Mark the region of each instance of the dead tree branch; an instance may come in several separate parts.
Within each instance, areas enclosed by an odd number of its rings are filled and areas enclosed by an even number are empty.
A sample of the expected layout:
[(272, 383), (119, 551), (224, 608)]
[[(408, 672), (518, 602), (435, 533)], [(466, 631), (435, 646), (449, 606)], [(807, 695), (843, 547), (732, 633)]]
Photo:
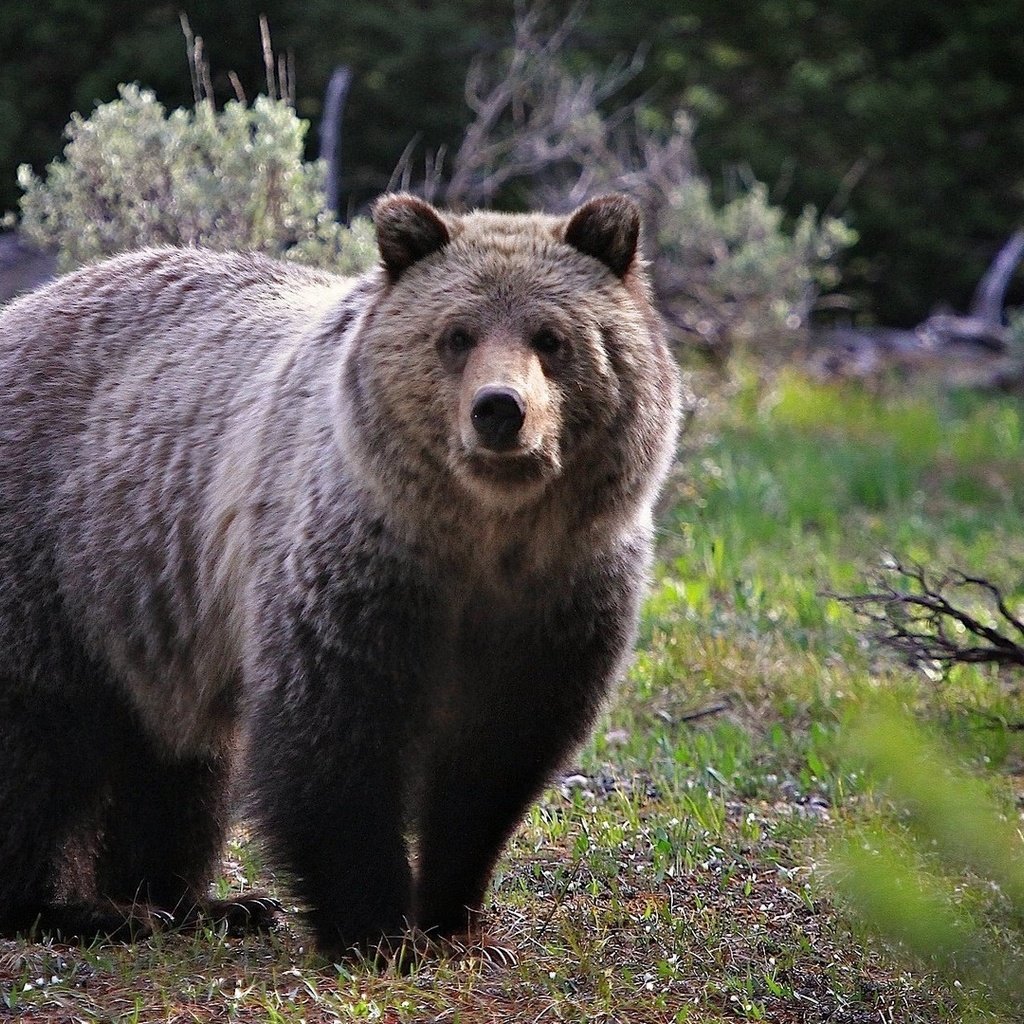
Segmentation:
[(337, 216), (339, 210), (339, 197), (341, 173), (342, 135), (342, 114), (352, 78), (352, 71), (346, 66), (338, 66), (333, 71), (326, 90), (323, 115), (320, 124), (320, 159), (327, 164), (326, 187), (328, 208)]
[[(465, 88), (465, 101), (474, 115), (460, 145), (447, 161), (441, 152), (427, 153), (424, 180), (415, 187), (426, 199), (457, 207), (488, 206), (511, 182), (528, 180), (540, 186), (532, 200), (549, 209), (570, 208), (600, 189), (628, 188), (644, 154), (623, 147), (621, 127), (637, 117), (637, 103), (623, 103), (608, 115), (600, 111), (607, 100), (620, 94), (642, 69), (644, 58), (642, 50), (598, 73), (574, 76), (565, 69), (564, 52), (584, 10), (579, 3), (557, 24), (547, 27), (544, 10), (539, 5), (520, 9), (515, 20), (513, 44), (508, 64), (495, 74), (480, 60), (471, 65)], [(410, 146), (403, 155), (391, 181), (410, 184), (415, 176), (409, 171), (415, 148)]]
[[(293, 53), (274, 55), (268, 22), (265, 15), (260, 15), (259, 24), (262, 52), (266, 76), (267, 94), (271, 100), (282, 100), (294, 109), (296, 92), (295, 61)], [(210, 61), (205, 49), (202, 37), (194, 34), (187, 15), (181, 12), (179, 19), (186, 46), (186, 52), (192, 85), (194, 102), (197, 109), (203, 104), (207, 105), (212, 113), (215, 108), (215, 96)], [(237, 100), (245, 105), (247, 101), (240, 79), (234, 71), (228, 71), (228, 77)]]
[(1000, 588), (988, 579), (953, 570), (941, 575), (932, 574), (916, 563), (906, 563), (894, 558), (873, 581), (874, 591), (861, 595), (832, 595), (868, 621), (874, 639), (898, 653), (913, 665), (991, 664), (1024, 667), (1024, 623), (1019, 612), (1013, 609)]
[(865, 377), (890, 369), (937, 369), (956, 378), (959, 373), (966, 382), (1006, 390), (1018, 390), (1024, 380), (1024, 370), (1017, 355), (1012, 352), (1011, 331), (1006, 327), (1003, 307), (1008, 286), (1024, 255), (1024, 229), (1017, 229), (1001, 248), (979, 283), (967, 314), (962, 316), (951, 312), (934, 312), (913, 329), (865, 328), (842, 327), (822, 334), (821, 369), (829, 375)]
[(1001, 324), (1003, 320), (1003, 309), (1006, 291), (1016, 269), (1024, 255), (1024, 230), (1018, 229), (1002, 247), (980, 282), (973, 297), (970, 309), (970, 317), (988, 324)]

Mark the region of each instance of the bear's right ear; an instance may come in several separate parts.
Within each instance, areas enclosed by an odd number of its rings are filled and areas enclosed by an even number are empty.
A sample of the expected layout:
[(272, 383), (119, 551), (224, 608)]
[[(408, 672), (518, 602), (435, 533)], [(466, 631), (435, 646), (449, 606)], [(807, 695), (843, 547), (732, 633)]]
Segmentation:
[(393, 282), (397, 280), (406, 269), (419, 260), (445, 246), (450, 240), (449, 231), (438, 212), (430, 204), (410, 194), (399, 193), (382, 196), (374, 205), (372, 214), (376, 229), (378, 246), (383, 264)]

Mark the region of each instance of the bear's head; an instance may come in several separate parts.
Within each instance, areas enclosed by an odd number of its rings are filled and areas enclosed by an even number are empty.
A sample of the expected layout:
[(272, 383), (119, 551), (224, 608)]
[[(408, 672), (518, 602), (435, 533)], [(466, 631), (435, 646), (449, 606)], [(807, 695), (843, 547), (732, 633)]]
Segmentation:
[(351, 372), (364, 453), (371, 452), (375, 475), (388, 477), (388, 491), (408, 489), (428, 497), (451, 487), (492, 510), (511, 515), (566, 488), (568, 499), (584, 508), (631, 494), (640, 499), (656, 484), (674, 439), (678, 400), (678, 374), (663, 339), (639, 255), (640, 215), (637, 205), (621, 194), (590, 200), (566, 217), (478, 212), (461, 215), (442, 212), (416, 197), (401, 194), (384, 196), (373, 209), (381, 260), (379, 287), (352, 353)]

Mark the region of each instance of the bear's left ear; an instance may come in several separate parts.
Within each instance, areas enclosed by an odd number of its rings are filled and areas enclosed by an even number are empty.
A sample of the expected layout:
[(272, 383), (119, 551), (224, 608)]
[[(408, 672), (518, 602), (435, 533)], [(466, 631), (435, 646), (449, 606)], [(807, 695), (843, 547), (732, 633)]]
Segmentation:
[(376, 229), (377, 241), (382, 261), (392, 281), (396, 281), (406, 269), (419, 260), (447, 245), (450, 240), (450, 234), (438, 211), (428, 203), (410, 194), (399, 193), (382, 196), (374, 205), (372, 214)]
[(582, 252), (599, 260), (609, 267), (616, 276), (623, 278), (636, 261), (641, 222), (641, 212), (635, 201), (621, 194), (609, 194), (592, 199), (581, 206), (569, 217), (564, 236), (566, 242)]

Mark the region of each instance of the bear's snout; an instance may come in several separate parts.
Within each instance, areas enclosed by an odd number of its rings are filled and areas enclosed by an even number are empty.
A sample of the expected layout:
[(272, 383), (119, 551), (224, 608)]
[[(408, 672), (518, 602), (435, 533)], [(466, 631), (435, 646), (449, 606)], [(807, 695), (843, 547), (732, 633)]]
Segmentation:
[(478, 390), (473, 399), (471, 409), (471, 421), (479, 439), (485, 447), (495, 451), (507, 450), (515, 445), (526, 417), (526, 404), (519, 392), (509, 386), (485, 386)]

